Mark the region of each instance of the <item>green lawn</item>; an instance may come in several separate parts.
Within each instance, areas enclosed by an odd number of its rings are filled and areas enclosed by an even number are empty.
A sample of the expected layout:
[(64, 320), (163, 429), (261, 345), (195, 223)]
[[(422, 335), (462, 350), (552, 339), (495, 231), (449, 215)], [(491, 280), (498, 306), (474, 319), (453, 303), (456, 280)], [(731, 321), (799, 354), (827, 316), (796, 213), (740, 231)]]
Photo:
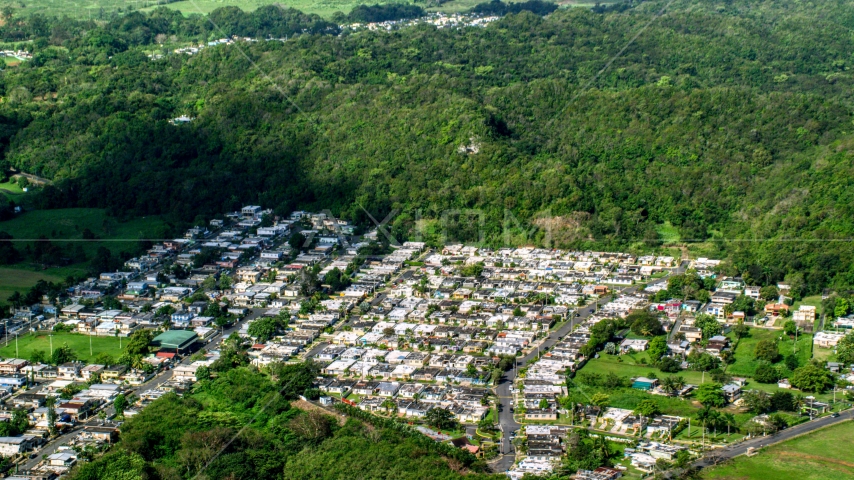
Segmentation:
[(817, 315), (820, 315), (822, 311), (822, 300), (821, 295), (815, 295), (813, 296), (806, 297), (800, 301), (795, 301), (792, 307), (792, 311), (797, 311), (801, 305), (815, 306), (816, 308)]
[[(631, 377), (648, 376), (651, 372), (660, 378), (669, 374), (663, 373), (659, 369), (649, 365), (636, 364), (631, 355), (613, 356), (602, 354), (600, 352), (600, 358), (591, 359), (579, 372), (605, 374), (613, 372), (618, 375)], [(699, 385), (703, 379), (702, 372), (685, 370), (678, 373), (687, 383)], [(644, 353), (632, 354), (639, 360), (642, 358), (648, 358), (648, 353)], [(711, 381), (710, 376), (706, 374), (706, 381)], [(623, 362), (616, 361), (618, 358), (622, 358)]]
[[(18, 205), (28, 208), (31, 206), (31, 200), (34, 196), (33, 192), (23, 192), (16, 182), (6, 181), (8, 182), (0, 182), (0, 198), (6, 197), (5, 199), (14, 201)], [(8, 64), (10, 59), (6, 58), (6, 63)]]
[(19, 185), (15, 182), (10, 180), (5, 182), (0, 182), (0, 192), (1, 192), (7, 195), (21, 195), (25, 193)]
[[(119, 347), (120, 339), (113, 337), (92, 337), (85, 335), (70, 333), (58, 333), (53, 335), (52, 343), (54, 349), (66, 344), (75, 352), (80, 360), (88, 363), (92, 358), (100, 353), (105, 352), (111, 355), (116, 359), (123, 353)], [(11, 357), (30, 358), (31, 353), (36, 350), (43, 350), (50, 356), (51, 340), (47, 334), (28, 334), (18, 338), (17, 355), (14, 336), (9, 336), (7, 345), (5, 336), (0, 337), (0, 357), (7, 358)], [(122, 346), (126, 345), (128, 339), (122, 339)], [(91, 341), (91, 349), (92, 355), (90, 355), (90, 339)]]
[[(773, 330), (757, 328), (751, 328), (749, 336), (741, 339), (735, 351), (735, 363), (727, 367), (727, 373), (736, 376), (752, 376), (758, 363), (754, 355), (755, 348), (759, 341), (767, 339), (778, 341), (778, 349), (782, 358), (794, 352), (794, 342), (780, 330)], [(808, 362), (812, 354), (812, 335), (804, 334), (798, 336), (797, 347), (797, 354), (802, 365)]]
[[(0, 230), (11, 234), (14, 238), (23, 240), (38, 238), (43, 235), (56, 244), (64, 248), (80, 246), (88, 259), (92, 258), (100, 246), (104, 246), (116, 255), (123, 251), (134, 251), (138, 246), (139, 240), (144, 238), (157, 239), (164, 235), (164, 224), (161, 218), (153, 216), (138, 218), (125, 222), (120, 222), (109, 216), (101, 209), (77, 208), (73, 209), (43, 210), (28, 211), (10, 220), (0, 223)], [(75, 276), (84, 275), (88, 268), (86, 262), (60, 267), (51, 267), (44, 270), (42, 265), (29, 262), (25, 260), (17, 264), (4, 267), (0, 273), (0, 300), (4, 300), (16, 290), (25, 291), (41, 279), (54, 282), (60, 281), (71, 275)], [(83, 233), (88, 228), (97, 238), (93, 240), (83, 240)], [(16, 242), (15, 247), (20, 251), (34, 244), (29, 242)]]
[(0, 272), (0, 298), (0, 302), (7, 300), (14, 291), (24, 291), (28, 289), (40, 280), (51, 282), (59, 282), (65, 278), (55, 275), (41, 272), (29, 271), (21, 269), (1, 267)]
[(780, 444), (763, 449), (760, 453), (752, 457), (741, 456), (726, 465), (704, 470), (703, 477), (709, 479), (763, 479), (786, 480), (833, 480), (845, 478), (854, 478), (854, 458), (851, 454), (850, 446), (854, 440), (854, 422), (845, 422)]
[(714, 443), (718, 444), (723, 443), (732, 443), (744, 438), (746, 434), (740, 433), (734, 428), (728, 435), (726, 430), (720, 431), (705, 431), (705, 436), (702, 425), (697, 425), (697, 422), (693, 422), (690, 429), (686, 428), (673, 439), (685, 442), (695, 442), (699, 444), (703, 442), (707, 444)]

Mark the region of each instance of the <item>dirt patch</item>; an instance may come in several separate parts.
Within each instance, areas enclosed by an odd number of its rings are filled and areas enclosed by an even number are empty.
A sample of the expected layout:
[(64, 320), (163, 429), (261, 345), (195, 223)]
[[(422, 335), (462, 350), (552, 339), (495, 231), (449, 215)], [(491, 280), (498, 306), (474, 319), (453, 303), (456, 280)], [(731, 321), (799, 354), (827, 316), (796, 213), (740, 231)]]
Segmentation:
[(346, 417), (338, 413), (324, 408), (309, 402), (302, 400), (297, 400), (292, 402), (292, 406), (300, 409), (306, 411), (317, 411), (321, 413), (335, 417), (339, 424), (339, 425), (343, 426), (346, 422)]

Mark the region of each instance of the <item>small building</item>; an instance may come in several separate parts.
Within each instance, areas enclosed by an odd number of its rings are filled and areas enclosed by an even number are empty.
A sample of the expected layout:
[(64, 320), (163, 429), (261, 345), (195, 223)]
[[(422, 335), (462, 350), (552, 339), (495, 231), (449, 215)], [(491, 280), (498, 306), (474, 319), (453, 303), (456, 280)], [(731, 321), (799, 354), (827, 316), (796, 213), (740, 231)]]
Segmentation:
[(644, 377), (639, 377), (634, 380), (632, 384), (632, 388), (648, 391), (653, 389), (658, 383), (658, 379), (652, 379)]

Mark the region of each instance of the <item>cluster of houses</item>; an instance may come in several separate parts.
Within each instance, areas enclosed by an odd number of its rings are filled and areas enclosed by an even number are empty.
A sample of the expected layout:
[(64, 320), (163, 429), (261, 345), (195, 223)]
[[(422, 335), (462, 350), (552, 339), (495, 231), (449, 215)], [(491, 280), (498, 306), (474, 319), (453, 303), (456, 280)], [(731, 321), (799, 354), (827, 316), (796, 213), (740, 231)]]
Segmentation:
[[(61, 431), (72, 427), (91, 418), (100, 407), (111, 402), (120, 394), (126, 393), (128, 387), (118, 382), (120, 376), (125, 371), (125, 367), (111, 368), (98, 365), (65, 364), (52, 369), (43, 365), (30, 365), (24, 360), (4, 360), (3, 365), (16, 364), (20, 373), (16, 377), (25, 383), (20, 385), (22, 391), (4, 401), (5, 409), (0, 412), (0, 420), (9, 421), (16, 411), (25, 411), (28, 417), (30, 429), (22, 435), (11, 437), (0, 437), (0, 456), (11, 457), (24, 454), (46, 443), (51, 426), (49, 408), (46, 401), (50, 397), (57, 398), (52, 409), (55, 414), (54, 427)], [(33, 377), (42, 379), (44, 383), (36, 393), (32, 393), (22, 388), (28, 385), (28, 380)], [(48, 458), (45, 464), (54, 470), (58, 467), (70, 467), (74, 462), (59, 465), (55, 464), (56, 458)], [(80, 434), (92, 436), (96, 439), (101, 439), (101, 435), (93, 431), (93, 427), (88, 427)], [(53, 370), (58, 376), (38, 377), (45, 370)], [(115, 438), (118, 430), (111, 428), (107, 441)], [(96, 373), (103, 375), (102, 383), (94, 383)], [(92, 382), (84, 386), (82, 382)], [(111, 380), (118, 383), (106, 383)], [(10, 377), (16, 374), (6, 374)]]
[(33, 53), (22, 50), (0, 50), (0, 57), (13, 58), (23, 61), (29, 60), (33, 59), (32, 54)]
[(429, 384), (410, 382), (345, 379), (325, 379), (319, 383), (320, 390), (330, 396), (341, 397), (343, 401), (366, 411), (383, 413), (422, 419), (432, 408), (442, 408), (450, 411), (460, 423), (475, 423), (483, 419), (488, 411), (488, 389), (450, 384)]
[[(627, 253), (518, 248), (489, 249), (455, 244), (428, 251), (422, 242), (407, 242), (380, 256), (359, 254), (375, 232), (351, 245), (354, 226), (325, 214), (297, 211), (282, 219), (259, 206), (249, 205), (205, 226), (193, 227), (181, 237), (155, 245), (142, 256), (126, 261), (127, 272), (104, 273), (68, 289), (66, 303), (58, 307), (46, 298), (41, 304), (20, 309), (2, 326), (11, 330), (44, 314), (82, 334), (126, 337), (139, 328), (162, 328), (162, 320), (154, 313), (169, 305), (171, 327), (158, 342), (179, 352), (189, 343), (209, 338), (218, 327), (205, 308), (213, 301), (239, 317), (252, 307), (258, 317), (243, 324), (239, 334), (248, 338), (252, 323), (270, 317), (288, 318), (287, 331), (250, 347), (251, 363), (261, 366), (302, 355), (322, 363), (323, 378), (316, 385), (327, 397), (335, 397), (366, 410), (421, 418), (433, 407), (447, 408), (462, 422), (478, 422), (488, 410), (487, 392), (499, 360), (533, 351), (556, 323), (569, 319), (576, 307), (621, 287), (648, 281), (651, 276), (677, 266), (680, 260), (666, 256), (635, 256)], [(526, 421), (557, 421), (566, 377), (587, 361), (582, 352), (593, 326), (604, 319), (627, 316), (633, 310), (648, 309), (659, 313), (666, 331), (679, 322), (683, 338), (668, 343), (669, 354), (684, 359), (702, 335), (687, 313), (709, 312), (725, 323), (741, 320), (739, 313), (725, 307), (739, 295), (758, 296), (757, 287), (745, 286), (740, 279), (723, 278), (708, 304), (682, 300), (652, 301), (654, 294), (666, 286), (655, 282), (641, 292), (615, 295), (529, 366), (516, 386)], [(675, 418), (638, 419), (613, 409), (588, 413), (592, 424), (616, 435), (639, 434), (658, 436), (674, 427)], [(107, 366), (62, 366), (56, 369), (28, 365), (27, 375), (70, 382), (97, 373), (105, 384), (139, 385), (147, 379), (137, 371), (114, 372)], [(563, 450), (559, 426), (555, 432), (529, 434), (528, 456), (513, 469), (519, 474), (545, 472)], [(350, 274), (347, 286), (307, 309), (299, 279), (310, 271), (320, 279), (335, 269)], [(176, 367), (169, 382), (140, 396), (143, 405), (169, 391), (181, 391), (196, 381), (198, 369), (216, 360), (212, 351), (202, 360)], [(218, 280), (227, 273), (231, 284), (203, 301), (188, 301), (210, 277)], [(715, 356), (730, 348), (727, 336), (706, 339), (702, 348)], [(624, 339), (619, 345), (620, 354), (648, 349), (647, 339)], [(703, 276), (713, 276), (717, 260), (697, 259), (691, 265)], [(792, 315), (799, 324), (813, 324), (815, 309), (806, 305)], [(814, 340), (819, 347), (832, 347), (840, 337), (835, 332), (819, 332)], [(632, 386), (664, 395), (655, 379), (635, 378)], [(122, 302), (122, 310), (94, 306), (107, 295), (115, 295)], [(300, 252), (293, 252), (286, 239), (298, 231), (305, 242)], [(765, 304), (769, 316), (782, 315), (789, 307), (783, 302)], [(735, 401), (741, 393), (738, 382), (724, 387), (728, 400)], [(164, 275), (164, 263), (183, 266), (185, 275)], [(74, 420), (99, 404), (93, 400), (68, 416)], [(579, 478), (606, 478), (614, 472), (592, 471)], [(633, 452), (642, 464), (649, 451)], [(848, 319), (839, 319), (837, 328), (844, 328)], [(170, 361), (165, 355), (151, 361)], [(690, 392), (690, 384), (676, 395)], [(5, 387), (0, 376), (0, 396)]]
[(425, 16), (415, 19), (389, 20), (389, 21), (365, 23), (356, 23), (344, 25), (340, 25), (341, 31), (350, 30), (391, 31), (415, 25), (426, 24), (432, 25), (438, 28), (484, 27), (493, 22), (501, 18), (497, 16), (482, 16), (471, 14), (459, 14), (431, 13)]

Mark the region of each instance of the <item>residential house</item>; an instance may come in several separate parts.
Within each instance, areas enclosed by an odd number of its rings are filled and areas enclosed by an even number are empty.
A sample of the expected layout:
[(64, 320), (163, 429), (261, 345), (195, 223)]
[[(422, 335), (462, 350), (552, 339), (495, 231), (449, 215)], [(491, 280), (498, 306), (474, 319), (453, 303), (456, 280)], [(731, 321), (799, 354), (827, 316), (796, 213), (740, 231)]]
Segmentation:
[(620, 345), (620, 353), (641, 352), (647, 349), (649, 344), (649, 340), (643, 339), (625, 339)]

